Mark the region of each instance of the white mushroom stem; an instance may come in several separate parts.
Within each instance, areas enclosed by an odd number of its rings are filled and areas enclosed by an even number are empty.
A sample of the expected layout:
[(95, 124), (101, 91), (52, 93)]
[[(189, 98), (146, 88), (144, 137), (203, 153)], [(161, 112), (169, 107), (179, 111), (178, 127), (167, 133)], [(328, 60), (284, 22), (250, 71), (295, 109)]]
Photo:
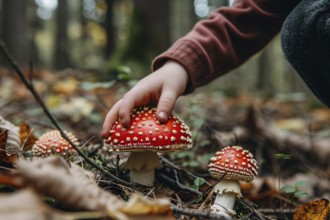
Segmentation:
[(128, 158), (126, 162), (125, 167), (131, 171), (130, 175), (130, 179), (132, 183), (133, 182), (141, 184), (147, 186), (153, 186), (154, 180), (154, 173), (156, 168), (160, 168), (161, 166), (160, 160), (158, 156), (157, 152), (149, 151), (144, 151), (140, 152), (132, 152)]
[(216, 197), (214, 202), (212, 206), (211, 207), (211, 212), (221, 215), (227, 218), (228, 219), (232, 219), (232, 215), (236, 214), (235, 213), (233, 209), (236, 198), (242, 196), (241, 194), (239, 182), (236, 180), (229, 180), (223, 179), (225, 180), (222, 180), (215, 186), (214, 191), (216, 193)]

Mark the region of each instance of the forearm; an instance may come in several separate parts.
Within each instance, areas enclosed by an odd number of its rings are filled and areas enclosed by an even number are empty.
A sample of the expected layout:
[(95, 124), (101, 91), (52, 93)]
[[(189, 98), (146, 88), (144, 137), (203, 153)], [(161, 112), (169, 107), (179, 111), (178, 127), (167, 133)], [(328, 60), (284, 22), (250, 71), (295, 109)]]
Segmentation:
[(157, 69), (163, 65), (168, 59), (173, 60), (181, 64), (187, 70), (189, 77), (189, 82), (187, 86), (186, 92), (190, 92), (196, 88), (209, 82), (215, 78), (224, 74), (238, 66), (264, 47), (279, 31), (285, 18), (299, 1), (297, 0), (237, 0), (233, 7), (223, 7), (212, 13), (209, 18), (197, 23), (192, 31), (182, 38), (177, 41), (171, 48), (156, 58), (153, 63), (153, 70)]

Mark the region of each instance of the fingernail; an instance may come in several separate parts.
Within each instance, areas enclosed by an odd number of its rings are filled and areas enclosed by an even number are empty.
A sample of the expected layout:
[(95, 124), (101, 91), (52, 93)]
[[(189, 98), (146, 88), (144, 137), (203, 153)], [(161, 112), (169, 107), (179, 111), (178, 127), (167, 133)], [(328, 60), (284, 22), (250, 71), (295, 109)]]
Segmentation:
[(165, 121), (167, 120), (167, 116), (165, 112), (160, 112), (158, 115), (159, 119), (164, 122)]

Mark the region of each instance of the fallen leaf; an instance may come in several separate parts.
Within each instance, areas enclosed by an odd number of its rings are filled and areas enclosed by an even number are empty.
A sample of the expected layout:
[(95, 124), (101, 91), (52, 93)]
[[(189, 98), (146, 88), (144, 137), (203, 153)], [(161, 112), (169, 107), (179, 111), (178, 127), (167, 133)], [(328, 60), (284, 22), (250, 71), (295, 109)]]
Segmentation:
[(156, 215), (159, 216), (164, 216), (168, 217), (165, 219), (174, 219), (173, 216), (172, 212), (170, 208), (170, 204), (168, 200), (166, 199), (160, 199), (152, 201), (152, 200), (146, 198), (139, 194), (134, 194), (130, 199), (127, 204), (126, 204), (119, 210), (126, 214), (130, 216), (147, 216), (152, 219), (155, 217), (151, 217)]
[(60, 210), (54, 208), (50, 206), (44, 202), (44, 198), (31, 188), (27, 188), (20, 190), (13, 193), (4, 193), (0, 194), (0, 219), (11, 220), (16, 220), (20, 219), (29, 220), (36, 220), (34, 219), (43, 220), (55, 219), (58, 220), (65, 220), (88, 219), (100, 219), (105, 217), (105, 213), (97, 212), (64, 212)]
[(274, 124), (280, 129), (287, 131), (293, 131), (301, 133), (305, 131), (307, 126), (306, 125), (306, 121), (305, 123), (304, 119), (298, 118), (291, 118), (289, 119), (282, 119), (276, 120)]
[(62, 218), (51, 208), (44, 203), (42, 198), (34, 191), (30, 188), (27, 188), (14, 193), (4, 193), (0, 194), (0, 219), (12, 220), (23, 219), (29, 220), (36, 219), (40, 220), (55, 219), (61, 220)]
[(65, 207), (65, 209), (104, 212), (111, 218), (123, 220), (130, 219), (148, 219), (150, 215), (150, 219), (173, 219), (173, 215), (170, 209), (170, 202), (166, 199), (151, 200), (140, 195), (133, 195), (127, 203), (117, 197), (109, 192), (99, 187), (96, 183), (94, 174), (73, 163), (69, 166), (63, 158), (52, 156), (47, 158), (37, 158), (32, 161), (20, 160), (17, 163), (17, 171), (25, 183), (41, 194), (49, 196), (55, 199), (60, 207)]
[(17, 172), (23, 177), (24, 181), (40, 193), (51, 197), (58, 201), (58, 205), (73, 210), (105, 211), (112, 217), (120, 219), (124, 219), (124, 215), (117, 211), (124, 203), (122, 200), (98, 187), (95, 181), (94, 174), (82, 168), (75, 164), (71, 164), (70, 168), (64, 159), (60, 157), (51, 156), (47, 158), (37, 158), (32, 161), (20, 160), (17, 163)]
[(322, 199), (314, 201), (308, 202), (297, 208), (296, 212), (294, 213), (293, 220), (327, 220), (328, 218), (330, 207), (329, 200), (322, 198)]
[(0, 163), (7, 163), (12, 164), (16, 162), (18, 158), (19, 157), (15, 154), (8, 154), (6, 148), (7, 141), (8, 137), (8, 130), (4, 130), (0, 129)]
[(5, 149), (6, 141), (7, 143), (8, 131), (6, 130), (2, 131), (1, 130), (0, 137), (0, 147), (1, 149)]
[(25, 186), (24, 185), (22, 178), (18, 175), (14, 173), (10, 172), (6, 172), (2, 171), (1, 173), (0, 171), (0, 184), (17, 188), (21, 188)]
[(31, 150), (33, 145), (37, 139), (35, 135), (33, 133), (30, 127), (27, 123), (23, 122), (22, 122), (19, 127), (19, 131), (21, 143), (23, 143), (23, 152), (25, 152), (29, 150)]
[(69, 95), (77, 91), (79, 83), (80, 82), (76, 79), (72, 77), (68, 77), (65, 79), (63, 79), (59, 81), (56, 81), (52, 86), (52, 91), (56, 93), (64, 94)]
[(61, 104), (54, 109), (53, 112), (60, 115), (64, 115), (70, 117), (71, 121), (74, 122), (79, 122), (82, 118), (89, 117), (95, 107), (95, 104), (87, 99), (82, 97), (77, 97), (79, 98), (73, 98), (69, 100), (71, 101), (61, 103)]
[(6, 145), (8, 137), (8, 130), (4, 130), (0, 129), (0, 163), (7, 163), (14, 164), (12, 163), (16, 162), (17, 158), (15, 155), (8, 155), (6, 149)]
[(20, 140), (18, 132), (18, 127), (17, 127), (11, 123), (0, 116), (0, 162), (14, 164), (21, 154), (20, 149)]

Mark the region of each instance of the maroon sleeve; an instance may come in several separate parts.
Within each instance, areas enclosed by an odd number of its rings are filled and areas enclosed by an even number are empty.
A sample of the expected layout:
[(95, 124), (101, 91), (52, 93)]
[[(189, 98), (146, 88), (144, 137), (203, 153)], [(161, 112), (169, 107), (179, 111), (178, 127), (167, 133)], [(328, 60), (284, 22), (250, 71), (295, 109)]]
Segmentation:
[(192, 30), (185, 36), (176, 41), (168, 50), (156, 57), (153, 63), (153, 70), (160, 68), (167, 60), (172, 59), (182, 64), (186, 69), (189, 75), (189, 82), (187, 86), (186, 93), (193, 91), (197, 87), (203, 85), (235, 68), (241, 64), (254, 54), (263, 48), (279, 31), (286, 17), (299, 1), (297, 0), (236, 0), (235, 4), (231, 7), (222, 7), (212, 13), (208, 19), (198, 22)]

